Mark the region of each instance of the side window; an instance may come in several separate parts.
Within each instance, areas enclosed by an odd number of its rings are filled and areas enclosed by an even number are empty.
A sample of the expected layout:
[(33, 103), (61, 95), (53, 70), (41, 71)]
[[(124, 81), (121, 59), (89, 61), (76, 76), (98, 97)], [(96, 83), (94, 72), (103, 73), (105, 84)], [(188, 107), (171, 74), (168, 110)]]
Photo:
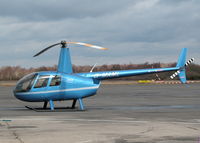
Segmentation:
[(59, 86), (61, 83), (61, 76), (57, 76), (56, 74), (56, 76), (52, 78), (50, 85), (51, 86)]
[(41, 76), (40, 76), (35, 85), (34, 88), (37, 88), (46, 87), (48, 83), (49, 77), (50, 76), (43, 75)]

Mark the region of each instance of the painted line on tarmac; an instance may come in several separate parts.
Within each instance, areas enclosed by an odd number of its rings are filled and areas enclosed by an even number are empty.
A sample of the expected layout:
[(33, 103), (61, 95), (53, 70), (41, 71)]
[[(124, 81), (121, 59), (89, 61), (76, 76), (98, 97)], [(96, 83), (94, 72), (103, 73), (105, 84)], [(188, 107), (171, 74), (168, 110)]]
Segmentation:
[(1, 118), (0, 121), (7, 121), (5, 120), (14, 121), (68, 121), (83, 122), (104, 122), (119, 123), (146, 123), (150, 121), (142, 121), (126, 120), (113, 120), (97, 119), (72, 119), (74, 118), (70, 119), (66, 119), (52, 118), (53, 119), (47, 118), (33, 118), (35, 117), (28, 119), (30, 118)]
[(147, 121), (141, 120), (143, 121), (135, 120), (113, 120), (97, 119), (80, 119), (74, 118), (68, 119), (52, 118), (53, 119), (47, 118), (37, 118), (34, 117), (30, 118), (0, 118), (0, 121), (8, 121), (9, 119), (9, 123), (11, 121), (64, 121), (81, 122), (95, 122), (112, 123), (131, 123), (129, 124), (134, 123), (155, 123), (168, 124), (172, 123), (170, 124), (179, 124), (190, 125), (188, 124), (193, 125), (200, 125), (200, 119), (195, 119), (198, 121), (196, 122), (179, 121), (167, 121), (169, 122), (165, 121)]
[[(62, 119), (58, 121), (76, 121), (81, 122), (79, 121), (88, 122), (104, 122), (119, 123), (146, 123), (149, 121), (142, 121), (128, 120), (112, 120), (98, 119)], [(55, 120), (56, 122), (56, 119)]]

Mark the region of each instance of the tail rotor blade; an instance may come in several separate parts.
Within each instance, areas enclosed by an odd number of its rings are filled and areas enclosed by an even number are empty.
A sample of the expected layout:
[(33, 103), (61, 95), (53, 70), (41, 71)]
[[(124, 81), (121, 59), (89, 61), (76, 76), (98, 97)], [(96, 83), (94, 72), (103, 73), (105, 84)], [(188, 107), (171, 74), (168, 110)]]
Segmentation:
[(194, 62), (194, 58), (192, 58), (186, 62), (185, 66), (187, 66), (193, 62)]
[(51, 48), (60, 44), (62, 43), (57, 43), (55, 44), (54, 44), (50, 46), (49, 46), (46, 48), (42, 50), (33, 56), (34, 57), (35, 57), (41, 54)]
[(172, 79), (174, 78), (180, 73), (179, 69), (178, 71), (174, 73), (174, 74), (169, 77)]

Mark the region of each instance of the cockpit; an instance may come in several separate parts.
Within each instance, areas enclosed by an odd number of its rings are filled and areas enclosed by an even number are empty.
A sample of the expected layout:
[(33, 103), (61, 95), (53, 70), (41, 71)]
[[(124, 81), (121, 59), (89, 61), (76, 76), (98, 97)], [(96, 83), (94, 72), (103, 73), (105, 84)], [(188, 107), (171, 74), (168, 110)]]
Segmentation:
[(30, 74), (24, 77), (18, 82), (14, 91), (15, 93), (22, 92), (27, 92), (31, 90), (32, 89), (47, 88), (45, 87), (52, 86), (50, 87), (55, 86), (59, 86), (61, 83), (61, 76), (59, 75), (40, 75), (37, 73), (33, 73), (31, 74)]
[(17, 84), (16, 89), (15, 87), (15, 92), (26, 92), (30, 90), (37, 76), (37, 73), (33, 73), (31, 74), (30, 74), (24, 77), (20, 80), (19, 81)]

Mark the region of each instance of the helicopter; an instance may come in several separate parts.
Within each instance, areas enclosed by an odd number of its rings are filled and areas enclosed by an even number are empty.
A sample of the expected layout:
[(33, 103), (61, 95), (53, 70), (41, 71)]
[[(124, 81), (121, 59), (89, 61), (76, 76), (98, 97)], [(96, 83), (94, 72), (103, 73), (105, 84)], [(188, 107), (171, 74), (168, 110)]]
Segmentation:
[[(83, 103), (83, 99), (92, 96), (96, 94), (100, 86), (102, 80), (133, 76), (140, 75), (165, 72), (174, 71), (176, 72), (169, 78), (174, 79), (177, 75), (182, 83), (186, 83), (186, 66), (193, 62), (195, 58), (193, 58), (186, 62), (187, 48), (183, 48), (181, 52), (176, 67), (162, 68), (141, 69), (131, 70), (122, 70), (110, 71), (92, 72), (92, 70), (87, 73), (73, 73), (70, 52), (68, 45), (71, 44), (75, 44), (97, 49), (102, 50), (106, 50), (107, 48), (90, 44), (79, 42), (71, 42), (61, 41), (61, 42), (51, 45), (34, 55), (36, 57), (48, 50), (56, 46), (60, 45), (60, 54), (58, 64), (57, 71), (48, 71), (36, 72), (29, 74), (25, 76), (17, 82), (16, 86), (13, 91), (15, 97), (20, 100), (30, 102), (43, 102), (43, 106), (42, 109), (47, 109), (48, 102), (50, 106), (50, 111), (53, 111), (55, 109), (54, 104), (55, 101), (72, 100), (72, 104), (70, 109), (75, 109), (77, 101), (79, 102), (79, 111), (86, 110)], [(32, 109), (31, 107), (27, 106), (27, 108)]]

